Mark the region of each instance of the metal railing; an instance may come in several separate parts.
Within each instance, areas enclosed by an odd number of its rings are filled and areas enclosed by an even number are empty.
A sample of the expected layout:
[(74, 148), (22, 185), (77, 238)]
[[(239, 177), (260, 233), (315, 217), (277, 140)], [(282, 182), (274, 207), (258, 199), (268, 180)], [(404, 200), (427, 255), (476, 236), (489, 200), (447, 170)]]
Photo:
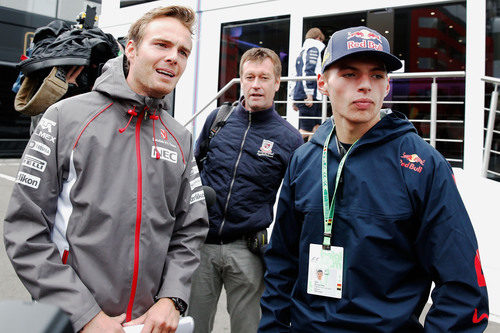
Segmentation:
[(495, 154), (500, 156), (500, 152), (492, 149), (493, 137), (493, 133), (500, 134), (500, 131), (494, 130), (496, 114), (500, 113), (497, 109), (498, 99), (498, 86), (500, 83), (500, 79), (486, 76), (481, 79), (481, 80), (494, 85), (494, 89), (491, 96), (490, 104), (490, 108), (484, 108), (484, 111), (489, 111), (488, 121), (486, 130), (486, 136), (484, 145), (483, 158), (483, 162), (481, 171), (481, 175), (485, 177), (490, 173), (496, 176), (500, 176), (500, 173), (498, 173), (488, 169), (489, 167), (490, 158), (491, 154)]
[[(436, 80), (442, 78), (465, 78), (465, 71), (448, 71), (444, 72), (428, 72), (406, 73), (390, 73), (389, 78), (393, 80), (404, 79), (432, 79), (430, 99), (426, 101), (384, 101), (384, 104), (430, 104), (430, 119), (408, 119), (414, 123), (430, 123), (430, 138), (422, 138), (428, 142), (434, 147), (436, 147), (436, 142), (450, 142), (463, 143), (462, 139), (437, 138), (437, 123), (454, 123), (463, 124), (464, 120), (437, 120), (437, 104), (457, 104), (464, 105), (464, 101), (438, 101), (438, 84)], [(189, 125), (197, 116), (203, 112), (215, 101), (234, 85), (240, 83), (240, 78), (234, 78), (229, 82), (202, 108), (191, 117), (183, 126)], [(322, 103), (322, 113), (321, 117), (298, 117), (301, 119), (319, 119), (326, 120), (328, 99), (324, 95), (322, 100), (315, 103)], [(282, 77), (281, 82), (297, 81), (302, 80), (308, 81), (311, 80), (316, 80), (316, 76), (303, 76), (301, 77)], [(303, 103), (303, 101), (295, 101), (288, 99), (285, 101), (276, 100), (275, 104), (285, 103), (289, 104), (294, 103)], [(451, 162), (462, 162), (462, 159), (456, 159), (448, 158), (447, 160)]]

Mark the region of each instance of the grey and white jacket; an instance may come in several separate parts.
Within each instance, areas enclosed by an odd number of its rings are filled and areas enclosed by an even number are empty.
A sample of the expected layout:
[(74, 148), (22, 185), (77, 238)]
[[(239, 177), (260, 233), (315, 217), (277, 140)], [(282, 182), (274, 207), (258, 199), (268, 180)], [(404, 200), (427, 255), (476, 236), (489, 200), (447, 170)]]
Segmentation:
[[(322, 60), (321, 53), (326, 46), (320, 40), (309, 38), (304, 41), (302, 48), (298, 57), (297, 57), (295, 66), (296, 71), (295, 75), (299, 77), (302, 76), (315, 76), (319, 73), (321, 73), (321, 68)], [(302, 81), (296, 81), (292, 90), (293, 94), (292, 96), (294, 100), (303, 100), (307, 98), (307, 95), (312, 95), (315, 100), (322, 100), (321, 94), (318, 90), (316, 80), (310, 81), (300, 80)]]
[(126, 82), (123, 70), (123, 56), (108, 61), (92, 92), (60, 101), (48, 109), (32, 136), (24, 153), (4, 223), (4, 236), (7, 253), (19, 277), (35, 300), (57, 305), (69, 314), (75, 330), (79, 330), (101, 310), (112, 317), (126, 312), (128, 321), (148, 311), (158, 297), (177, 297), (188, 302), (192, 275), (199, 263), (199, 248), (204, 241), (208, 230), (206, 206), (198, 171), (193, 155), (192, 135), (167, 113), (164, 100), (146, 97), (134, 93)]

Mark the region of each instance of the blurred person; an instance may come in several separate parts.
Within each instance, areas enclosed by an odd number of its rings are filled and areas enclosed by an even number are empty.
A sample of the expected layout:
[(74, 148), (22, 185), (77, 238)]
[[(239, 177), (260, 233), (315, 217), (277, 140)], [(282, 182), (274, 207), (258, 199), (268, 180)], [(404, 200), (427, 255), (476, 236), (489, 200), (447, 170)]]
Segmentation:
[[(296, 60), (296, 76), (315, 76), (321, 72), (321, 53), (325, 47), (324, 43), (325, 37), (319, 28), (312, 28), (307, 31), (303, 45), (299, 55)], [(321, 117), (321, 103), (313, 103), (321, 100), (321, 95), (317, 88), (317, 81), (308, 81), (302, 80), (296, 82), (293, 91), (293, 100), (300, 103), (294, 103), (294, 110), (299, 111), (299, 117)], [(317, 128), (321, 123), (321, 119), (299, 119), (299, 129), (306, 141), (308, 140), (311, 134), (306, 133), (314, 133)]]

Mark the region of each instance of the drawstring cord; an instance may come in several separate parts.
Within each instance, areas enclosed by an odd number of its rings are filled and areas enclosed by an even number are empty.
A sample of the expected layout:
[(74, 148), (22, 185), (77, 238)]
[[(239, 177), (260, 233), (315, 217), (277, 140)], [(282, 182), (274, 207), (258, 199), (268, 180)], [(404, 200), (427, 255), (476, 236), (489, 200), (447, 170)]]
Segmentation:
[[(146, 106), (144, 109), (147, 117), (152, 120), (153, 132), (153, 138), (156, 154), (156, 160), (160, 159), (160, 155), (159, 151), (157, 147), (155, 127), (155, 120), (159, 120), (168, 133), (174, 138), (181, 153), (182, 158), (184, 166), (186, 164), (184, 154), (179, 142), (177, 139), (167, 127), (164, 123), (162, 119), (159, 115), (155, 115), (157, 111), (156, 108), (153, 114), (149, 114), (146, 112), (150, 109)], [(132, 118), (138, 115), (136, 111), (136, 105), (134, 108), (127, 111), (130, 117), (125, 127), (119, 129), (119, 133), (123, 133), (127, 129), (131, 122)]]
[(129, 118), (128, 122), (124, 128), (119, 129), (119, 133), (123, 133), (128, 127), (133, 117), (138, 115), (139, 114), (135, 111), (136, 107), (135, 105), (134, 108), (127, 111), (128, 114), (130, 114), (130, 118)]
[(156, 158), (157, 160), (160, 159), (160, 154), (157, 148), (156, 138), (155, 133), (155, 126), (154, 121), (159, 119), (159, 117), (160, 116), (156, 115), (156, 108), (153, 115), (149, 115), (149, 119), (153, 120), (152, 121), (153, 133), (153, 138), (156, 154)]
[(177, 139), (170, 131), (166, 126), (163, 121), (161, 117), (159, 117), (159, 119), (164, 128), (168, 131), (169, 134), (173, 137), (177, 144), (181, 153), (182, 158), (184, 166), (186, 164), (183, 151), (178, 140)]

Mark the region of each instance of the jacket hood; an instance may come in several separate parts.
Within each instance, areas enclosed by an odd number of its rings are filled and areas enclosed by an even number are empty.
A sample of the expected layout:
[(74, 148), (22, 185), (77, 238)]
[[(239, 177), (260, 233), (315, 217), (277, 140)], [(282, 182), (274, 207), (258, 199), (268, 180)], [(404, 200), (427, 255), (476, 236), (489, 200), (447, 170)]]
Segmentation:
[[(366, 144), (381, 143), (391, 140), (404, 134), (404, 133), (411, 132), (417, 133), (417, 131), (411, 122), (409, 122), (405, 115), (399, 112), (388, 109), (381, 109), (381, 115), (382, 119), (367, 132), (362, 137), (358, 142), (357, 146)], [(315, 144), (319, 145), (322, 147), (328, 135), (332, 129), (333, 123), (332, 118), (330, 118), (317, 129), (310, 141)]]
[(325, 47), (325, 44), (322, 42), (318, 40), (310, 38), (309, 38), (305, 40), (302, 48), (304, 49), (308, 49), (309, 48), (314, 47), (318, 48), (319, 52), (322, 52)]
[(97, 91), (118, 100), (126, 101), (136, 106), (148, 106), (151, 110), (162, 109), (169, 109), (170, 105), (168, 104), (166, 96), (160, 99), (141, 95), (134, 92), (127, 83), (124, 72), (124, 67), (123, 65), (125, 60), (123, 55), (118, 56), (118, 57), (111, 59), (104, 65), (102, 73), (97, 79), (93, 88), (93, 90)]

